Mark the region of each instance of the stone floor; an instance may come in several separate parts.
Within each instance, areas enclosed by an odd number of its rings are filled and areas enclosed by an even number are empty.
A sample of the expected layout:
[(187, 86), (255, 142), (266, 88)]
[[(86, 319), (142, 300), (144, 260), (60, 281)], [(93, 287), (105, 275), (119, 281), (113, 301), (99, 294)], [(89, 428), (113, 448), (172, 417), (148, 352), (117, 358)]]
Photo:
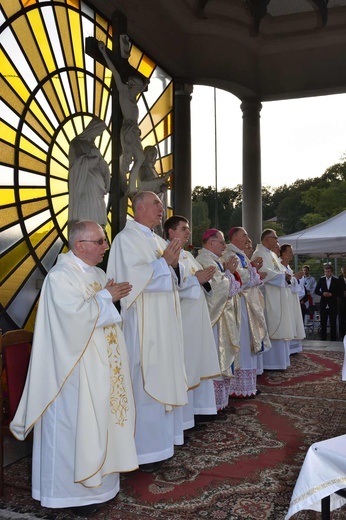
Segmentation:
[[(17, 441), (13, 438), (5, 437), (4, 442), (4, 466), (12, 463), (22, 458), (31, 453), (31, 448), (32, 446), (30, 441), (23, 442)], [(310, 339), (309, 337), (303, 341), (303, 350), (339, 351), (340, 352), (344, 351), (344, 346), (342, 341), (322, 341), (315, 339)], [(22, 514), (3, 510), (0, 510), (0, 519), (19, 520), (36, 520), (38, 517), (26, 514)]]

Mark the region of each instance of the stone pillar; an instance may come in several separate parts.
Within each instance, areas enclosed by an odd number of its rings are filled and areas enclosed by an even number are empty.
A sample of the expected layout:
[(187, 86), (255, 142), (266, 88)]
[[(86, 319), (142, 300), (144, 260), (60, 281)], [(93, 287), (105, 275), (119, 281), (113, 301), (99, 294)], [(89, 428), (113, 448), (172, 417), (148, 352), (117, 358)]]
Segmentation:
[(246, 100), (241, 103), (241, 108), (243, 112), (243, 190), (242, 213), (242, 224), (247, 231), (253, 242), (254, 249), (259, 242), (262, 229), (262, 206), (261, 183), (261, 159), (260, 136), (260, 112), (263, 105), (257, 100)]
[(191, 171), (191, 114), (190, 110), (191, 96), (193, 90), (193, 86), (189, 84), (181, 83), (178, 80), (175, 85), (174, 116), (174, 176), (173, 203), (174, 213), (180, 215), (185, 216), (191, 224), (192, 220), (192, 209), (191, 194), (192, 190)]

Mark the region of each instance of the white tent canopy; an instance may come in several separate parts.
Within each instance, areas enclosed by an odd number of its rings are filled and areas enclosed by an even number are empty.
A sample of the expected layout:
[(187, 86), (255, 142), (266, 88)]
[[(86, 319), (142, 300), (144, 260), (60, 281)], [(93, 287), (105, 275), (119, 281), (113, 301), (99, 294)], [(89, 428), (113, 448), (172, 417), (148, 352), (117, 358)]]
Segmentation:
[(295, 255), (306, 254), (313, 256), (328, 257), (346, 257), (346, 210), (324, 222), (304, 230), (288, 235), (279, 237), (279, 244), (289, 243), (292, 247)]

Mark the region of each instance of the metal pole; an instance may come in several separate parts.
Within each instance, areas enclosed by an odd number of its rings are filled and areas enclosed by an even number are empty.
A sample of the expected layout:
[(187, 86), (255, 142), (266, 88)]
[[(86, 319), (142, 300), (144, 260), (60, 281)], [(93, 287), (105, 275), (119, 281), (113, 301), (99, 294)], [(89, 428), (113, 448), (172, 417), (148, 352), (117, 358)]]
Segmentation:
[(218, 173), (217, 152), (217, 115), (216, 111), (217, 107), (216, 98), (216, 89), (214, 86), (214, 157), (215, 179), (215, 227), (218, 228)]

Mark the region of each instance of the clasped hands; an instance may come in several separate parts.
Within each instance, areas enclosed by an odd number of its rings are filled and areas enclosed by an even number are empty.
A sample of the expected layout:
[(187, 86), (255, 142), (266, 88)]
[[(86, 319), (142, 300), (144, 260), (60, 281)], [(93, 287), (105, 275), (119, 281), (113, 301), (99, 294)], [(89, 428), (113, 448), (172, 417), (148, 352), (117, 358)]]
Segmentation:
[(114, 302), (121, 299), (125, 297), (129, 294), (132, 289), (132, 285), (128, 282), (115, 283), (113, 278), (109, 280), (108, 281), (105, 287), (110, 293), (112, 297), (112, 301)]
[(181, 248), (181, 240), (177, 238), (175, 238), (171, 241), (170, 241), (163, 253), (162, 256), (170, 267), (176, 268), (178, 265)]

